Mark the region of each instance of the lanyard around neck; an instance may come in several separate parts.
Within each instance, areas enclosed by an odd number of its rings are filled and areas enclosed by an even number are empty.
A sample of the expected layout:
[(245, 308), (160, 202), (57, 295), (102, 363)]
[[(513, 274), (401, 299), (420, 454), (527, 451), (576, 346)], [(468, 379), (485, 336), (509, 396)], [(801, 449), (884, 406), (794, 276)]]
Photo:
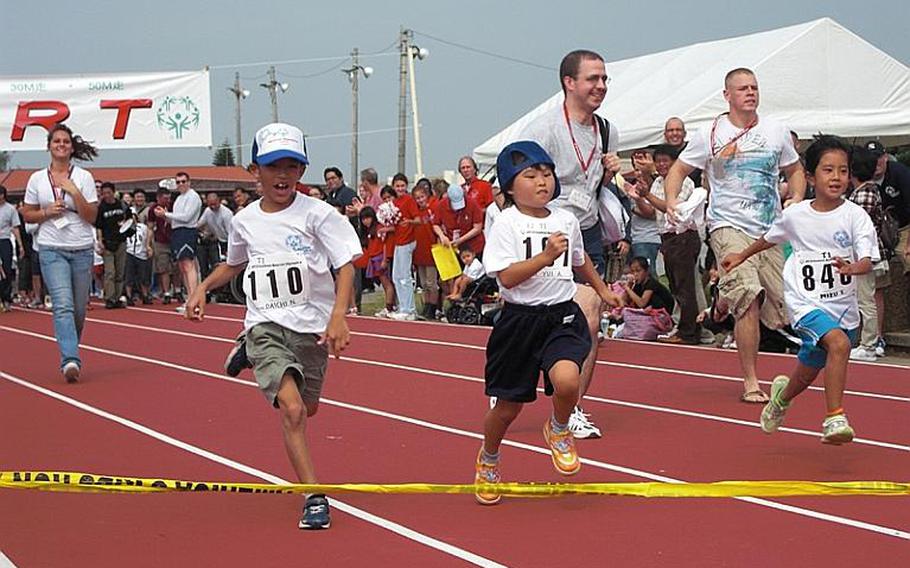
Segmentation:
[(574, 135), (566, 104), (564, 101), (563, 106), (565, 121), (576, 156), (580, 166), (587, 179), (587, 173), (593, 161), (597, 146), (598, 130), (597, 120), (593, 118), (593, 123), (594, 143), (587, 160), (584, 159), (581, 152)]
[(744, 128), (738, 132), (735, 136), (720, 147), (715, 149), (716, 141), (716, 132), (719, 121), (722, 117), (730, 115), (728, 111), (715, 118), (710, 134), (710, 144), (712, 157), (716, 157), (716, 155), (732, 144), (734, 144), (752, 129), (757, 124), (758, 120), (757, 116)]
[[(50, 166), (49, 166), (47, 170), (47, 174), (54, 198), (55, 202), (56, 201), (62, 198), (58, 196), (57, 187), (54, 182)], [(73, 166), (70, 164), (67, 175), (67, 178), (71, 178), (73, 170)]]

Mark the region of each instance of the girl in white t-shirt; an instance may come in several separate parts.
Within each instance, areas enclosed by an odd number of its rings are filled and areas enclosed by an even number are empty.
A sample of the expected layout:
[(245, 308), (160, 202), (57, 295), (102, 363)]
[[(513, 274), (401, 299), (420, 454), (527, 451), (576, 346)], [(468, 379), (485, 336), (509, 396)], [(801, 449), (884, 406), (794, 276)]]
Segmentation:
[(791, 243), (793, 254), (787, 259), (784, 269), (785, 302), (794, 328), (800, 335), (803, 343), (798, 355), (798, 364), (791, 377), (779, 376), (772, 382), (771, 397), (761, 414), (761, 427), (767, 434), (777, 430), (794, 398), (810, 386), (821, 370), (825, 369), (825, 393), (827, 412), (823, 425), (822, 442), (837, 445), (853, 441), (854, 433), (844, 412), (843, 401), (849, 355), (860, 321), (854, 276), (868, 273), (880, 257), (875, 229), (869, 216), (862, 208), (842, 198), (849, 183), (849, 164), (850, 146), (835, 136), (819, 136), (806, 152), (806, 167), (810, 183), (815, 187), (816, 199), (789, 206), (765, 235), (742, 252), (729, 255), (722, 261), (723, 268), (728, 272), (758, 252), (787, 241)]
[[(506, 201), (515, 205), (503, 210), (493, 227), (484, 250), (484, 266), (488, 274), (497, 278), (505, 305), (488, 341), (485, 374), (486, 394), (498, 398), (484, 419), (484, 442), (476, 460), (474, 481), (478, 486), (500, 483), (499, 448), (509, 426), (521, 411), (524, 403), (535, 401), (540, 372), (544, 372), (545, 394), (553, 396), (553, 412), (542, 428), (556, 470), (563, 475), (574, 475), (581, 467), (568, 422), (578, 400), (580, 370), (591, 348), (591, 338), (585, 316), (573, 299), (576, 292), (573, 270), (593, 286), (604, 301), (614, 305), (618, 300), (599, 277), (584, 249), (578, 220), (573, 214), (548, 205), (560, 192), (553, 159), (534, 141), (519, 141), (504, 147), (497, 160), (497, 172)], [(479, 488), (475, 495), (479, 503), (489, 505), (499, 503), (500, 494)]]
[(97, 156), (97, 150), (61, 123), (50, 129), (47, 139), (51, 160), (49, 167), (33, 173), (27, 184), (24, 202), (23, 216), (26, 222), (40, 224), (37, 240), (40, 250), (41, 273), (52, 300), (55, 337), (61, 354), (61, 370), (67, 382), (74, 382), (79, 379), (82, 365), (78, 349), (84, 323), (90, 288), (95, 231), (93, 227), (97, 214), (97, 195), (93, 177), (89, 172), (73, 164), (73, 160), (90, 160)]

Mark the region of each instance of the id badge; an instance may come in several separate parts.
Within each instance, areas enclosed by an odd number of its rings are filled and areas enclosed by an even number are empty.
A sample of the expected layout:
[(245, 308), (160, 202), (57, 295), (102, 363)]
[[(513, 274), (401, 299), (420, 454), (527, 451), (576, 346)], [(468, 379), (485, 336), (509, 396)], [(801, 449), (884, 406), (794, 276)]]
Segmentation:
[(594, 195), (583, 190), (575, 189), (569, 194), (569, 203), (578, 208), (585, 210), (589, 210), (593, 201)]
[(70, 224), (70, 220), (65, 214), (57, 218), (52, 221), (53, 225), (58, 229), (62, 229)]

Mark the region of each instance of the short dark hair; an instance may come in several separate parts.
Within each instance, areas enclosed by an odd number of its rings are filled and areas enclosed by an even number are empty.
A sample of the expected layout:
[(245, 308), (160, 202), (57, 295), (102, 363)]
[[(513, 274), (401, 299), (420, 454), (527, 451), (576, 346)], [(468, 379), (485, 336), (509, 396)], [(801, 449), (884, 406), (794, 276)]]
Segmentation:
[(851, 146), (846, 143), (842, 138), (836, 136), (820, 134), (815, 136), (813, 143), (806, 149), (805, 153), (806, 169), (810, 174), (814, 174), (823, 155), (829, 152), (840, 151), (845, 153), (849, 164), (851, 153)]
[(162, 187), (159, 187), (156, 192), (156, 196), (166, 195), (170, 196), (171, 192), (171, 191), (166, 188)]
[(397, 181), (403, 181), (407, 186), (409, 183), (409, 181), (407, 177), (404, 173), (399, 172), (394, 175), (392, 179), (392, 184), (393, 184)]
[(559, 81), (564, 94), (565, 92), (564, 78), (569, 77), (574, 79), (578, 74), (581, 62), (584, 60), (592, 60), (604, 61), (603, 57), (594, 51), (579, 49), (569, 53), (561, 60), (559, 71)]
[(361, 179), (367, 183), (374, 185), (378, 184), (378, 175), (377, 171), (373, 168), (366, 168), (360, 172)]
[(343, 173), (338, 167), (332, 166), (325, 168), (323, 175), (324, 180), (330, 172), (335, 174), (338, 178), (343, 179)]
[(390, 185), (386, 185), (381, 188), (380, 192), (380, 196), (389, 195), (394, 198), (397, 197), (397, 193), (395, 191)]
[(6, 187), (2, 185), (0, 185), (0, 195), (2, 195), (2, 197), (6, 198), (8, 193)]
[(631, 259), (629, 263), (630, 267), (633, 264), (637, 264), (645, 271), (650, 271), (650, 263), (647, 257), (640, 256), (636, 256)]
[(750, 69), (744, 67), (740, 67), (734, 69), (730, 71), (725, 75), (724, 82), (724, 88), (726, 89), (729, 82), (735, 75), (742, 74), (746, 74), (754, 77), (755, 73)]
[(132, 193), (133, 196), (135, 196), (139, 194), (143, 195), (144, 197), (148, 197), (147, 196), (146, 192), (142, 189), (134, 189)]
[(101, 184), (100, 189), (102, 190), (106, 189), (110, 189), (113, 193), (116, 189), (114, 183), (105, 181)]
[(870, 150), (863, 146), (854, 146), (852, 150), (852, 155), (850, 159), (850, 167), (852, 176), (862, 183), (873, 179), (878, 160), (877, 156)]
[(458, 251), (459, 253), (459, 257), (462, 253), (466, 252), (470, 252), (472, 254), (476, 254), (474, 250), (470, 245), (466, 244), (461, 244), (459, 247)]
[(180, 171), (175, 174), (175, 178), (178, 177), (184, 177), (188, 180), (190, 179), (190, 175), (187, 173), (183, 171)]
[(667, 144), (662, 144), (657, 146), (653, 149), (652, 154), (653, 159), (656, 159), (658, 155), (668, 156), (670, 159), (675, 161), (678, 157), (680, 153), (680, 149), (674, 146)]

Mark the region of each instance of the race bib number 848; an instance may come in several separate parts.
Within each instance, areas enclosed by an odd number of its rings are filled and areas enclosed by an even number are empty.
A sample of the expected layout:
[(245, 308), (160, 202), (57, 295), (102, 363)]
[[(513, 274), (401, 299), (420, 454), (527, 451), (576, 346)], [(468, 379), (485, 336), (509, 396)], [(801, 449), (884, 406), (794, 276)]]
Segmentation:
[(309, 282), (307, 266), (304, 257), (293, 253), (253, 256), (247, 266), (244, 278), (244, 291), (249, 301), (260, 311), (279, 309), (286, 309), (305, 304), (309, 298)]
[(821, 301), (828, 301), (856, 295), (856, 284), (854, 279), (849, 275), (840, 274), (834, 264), (834, 257), (849, 259), (847, 251), (833, 253), (826, 251), (794, 251), (798, 264), (798, 272), (797, 276), (800, 288), (806, 296)]

